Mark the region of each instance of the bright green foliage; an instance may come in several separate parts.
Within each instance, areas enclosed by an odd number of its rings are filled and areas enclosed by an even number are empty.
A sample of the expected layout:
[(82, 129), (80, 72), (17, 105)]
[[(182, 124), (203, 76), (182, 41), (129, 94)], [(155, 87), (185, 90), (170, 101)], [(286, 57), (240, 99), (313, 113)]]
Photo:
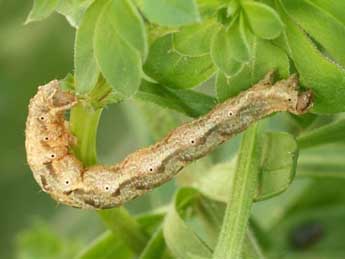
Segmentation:
[(310, 0), (322, 9), (326, 11), (330, 14), (332, 15), (344, 24), (345, 22), (345, 18), (343, 14), (343, 11), (345, 7), (345, 2), (341, 0), (326, 1), (324, 0)]
[(252, 1), (243, 1), (243, 7), (247, 17), (248, 17), (248, 21), (254, 33), (259, 37), (265, 39), (273, 39), (277, 37), (282, 33), (284, 25), (276, 11), (270, 7), (264, 4), (259, 3)]
[(213, 61), (217, 66), (220, 70), (228, 76), (232, 76), (238, 73), (242, 69), (244, 65), (243, 63), (248, 62), (250, 58), (250, 45), (247, 37), (242, 18), (241, 21), (234, 23), (228, 28), (223, 28), (218, 31), (213, 40), (211, 50), (211, 54)]
[(82, 93), (89, 92), (96, 84), (99, 75), (99, 71), (94, 55), (93, 39), (98, 18), (103, 9), (106, 2), (107, 4), (107, 0), (100, 0), (92, 4), (85, 14), (76, 33), (75, 46), (75, 62), (74, 60), (75, 68), (75, 88), (78, 93)]
[[(94, 41), (95, 54), (97, 62), (105, 78), (119, 95), (123, 97), (128, 97), (134, 94), (139, 87), (141, 74), (141, 64), (140, 51), (143, 55), (145, 52), (144, 29), (142, 24), (136, 13), (131, 12), (132, 8), (130, 2), (126, 0), (120, 0), (118, 1), (110, 1), (105, 7), (101, 14), (96, 26), (96, 31)], [(129, 12), (128, 15), (132, 15), (132, 18), (124, 22), (118, 19), (121, 12), (120, 6), (127, 7)], [(138, 40), (135, 40), (133, 35), (137, 35)], [(134, 33), (128, 33), (134, 29)]]
[(174, 47), (177, 51), (183, 55), (190, 56), (200, 56), (208, 54), (210, 50), (210, 40), (213, 36), (217, 29), (217, 24), (212, 20), (207, 20), (202, 23), (183, 27), (179, 32), (173, 34), (173, 40)]
[(143, 7), (143, 11), (150, 21), (157, 24), (165, 26), (175, 26), (189, 24), (198, 22), (200, 19), (199, 12), (195, 0), (141, 0), (144, 2)]
[(143, 81), (137, 94), (136, 93), (136, 97), (144, 101), (150, 101), (163, 107), (178, 111), (192, 117), (197, 117), (208, 112), (214, 106), (216, 102), (215, 98), (195, 91), (189, 90), (185, 90), (181, 89), (177, 90), (171, 89), (158, 84)]
[(271, 43), (267, 41), (255, 38), (253, 44), (252, 53), (253, 51), (253, 57), (248, 64), (244, 65), (242, 69), (235, 75), (227, 77), (223, 72), (219, 71), (217, 75), (216, 84), (218, 99), (223, 100), (235, 96), (244, 90), (248, 88), (248, 86), (255, 84), (258, 80), (262, 79), (265, 74), (271, 69), (275, 69), (278, 73), (280, 77), (285, 78), (289, 73), (289, 63), (288, 56), (279, 48), (278, 48)]
[(154, 42), (150, 49), (149, 55), (146, 63), (144, 66), (145, 73), (162, 84), (172, 88), (191, 88), (199, 85), (208, 79), (214, 74), (215, 69), (210, 59), (209, 55), (205, 55), (196, 57), (191, 57), (183, 55), (174, 49), (172, 35), (167, 35)]
[(71, 25), (72, 26), (77, 28), (86, 10), (94, 0), (60, 0), (56, 10), (58, 12), (65, 16), (68, 21)]
[[(345, 25), (343, 24), (334, 17), (326, 12), (326, 11), (315, 5), (306, 0), (293, 0), (289, 1), (284, 1), (284, 6), (288, 12), (299, 25), (303, 27), (308, 34), (318, 42), (322, 45), (326, 52), (328, 52), (331, 58), (343, 66), (345, 65), (345, 54), (344, 50), (345, 32)], [(334, 38), (333, 35), (338, 35)]]
[[(76, 258), (81, 259), (106, 258), (175, 259), (300, 258), (304, 256), (328, 258), (345, 258), (345, 251), (342, 245), (344, 237), (345, 164), (343, 159), (345, 119), (329, 115), (345, 111), (345, 54), (343, 45), (345, 41), (345, 1), (341, 0), (163, 0), (71, 0), (51, 1), (35, 0), (27, 22), (40, 20), (50, 15), (55, 10), (65, 16), (72, 26), (76, 27), (74, 73), (61, 81), (64, 88), (77, 92), (83, 102), (72, 109), (70, 118), (71, 130), (79, 141), (73, 150), (86, 166), (97, 163), (96, 138), (100, 115), (109, 104), (125, 101), (126, 117), (133, 129), (129, 141), (150, 144), (190, 117), (199, 117), (211, 110), (216, 104), (236, 95), (259, 81), (268, 71), (276, 70), (276, 80), (285, 78), (294, 73), (298, 73), (302, 88), (312, 89), (314, 97), (313, 113), (301, 117), (280, 115), (268, 118), (265, 124), (255, 125), (245, 132), (238, 148), (238, 138), (219, 149), (206, 158), (193, 164), (178, 176), (175, 184), (165, 185), (125, 207), (98, 212), (107, 230), (93, 241), (76, 245), (40, 228), (19, 238), (19, 258)], [(326, 236), (303, 251), (294, 248), (288, 236), (304, 222), (313, 220), (322, 225), (326, 232), (335, 234)], [(111, 137), (120, 143), (116, 150), (128, 150), (127, 146), (120, 145), (122, 137), (115, 134)], [(113, 133), (109, 130), (106, 137), (107, 142)], [(66, 246), (67, 250), (62, 252), (61, 246)], [(138, 211), (146, 214), (137, 216)]]
[(30, 12), (29, 16), (27, 18), (25, 23), (29, 23), (34, 21), (38, 21), (43, 19), (47, 17), (54, 11), (57, 6), (59, 2), (59, 0), (35, 0), (31, 11)]

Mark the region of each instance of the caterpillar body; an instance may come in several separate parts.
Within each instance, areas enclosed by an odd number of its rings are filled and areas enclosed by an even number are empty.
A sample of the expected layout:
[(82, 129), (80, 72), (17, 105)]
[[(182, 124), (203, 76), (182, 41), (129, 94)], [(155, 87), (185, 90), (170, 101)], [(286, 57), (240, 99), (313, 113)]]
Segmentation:
[(26, 126), (26, 143), (27, 159), (35, 179), (43, 190), (48, 193), (59, 202), (75, 207), (87, 209), (102, 209), (118, 206), (168, 181), (189, 163), (206, 155), (218, 146), (232, 137), (248, 128), (252, 123), (275, 112), (286, 111), (299, 115), (304, 113), (312, 106), (312, 95), (310, 91), (301, 92), (297, 90), (298, 81), (296, 76), (292, 76), (286, 80), (282, 80), (273, 84), (271, 72), (264, 79), (249, 89), (241, 93), (236, 97), (228, 100), (218, 105), (206, 115), (182, 125), (174, 130), (164, 138), (152, 146), (138, 150), (117, 164), (108, 166), (100, 165), (85, 168), (69, 149), (76, 142), (64, 118), (64, 112), (74, 106), (78, 101), (76, 96), (69, 92), (65, 92), (60, 89), (58, 81), (54, 80), (46, 85), (40, 86), (37, 93), (30, 101), (29, 110)]

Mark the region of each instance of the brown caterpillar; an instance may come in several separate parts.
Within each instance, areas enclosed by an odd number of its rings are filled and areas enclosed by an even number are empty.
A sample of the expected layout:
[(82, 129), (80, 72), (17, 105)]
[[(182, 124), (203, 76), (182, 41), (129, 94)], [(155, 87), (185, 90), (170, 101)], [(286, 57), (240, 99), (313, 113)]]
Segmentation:
[(137, 197), (169, 180), (190, 162), (202, 157), (233, 136), (245, 130), (252, 123), (275, 112), (286, 111), (299, 115), (304, 113), (312, 106), (312, 95), (310, 91), (298, 92), (297, 87), (298, 81), (296, 76), (292, 76), (288, 79), (273, 84), (271, 72), (264, 79), (249, 89), (217, 106), (207, 114), (197, 119), (182, 125), (174, 130), (162, 140), (151, 146), (134, 152), (121, 162), (110, 166), (98, 165), (87, 168), (70, 152), (70, 147), (75, 142), (64, 120), (64, 112), (72, 107), (78, 102), (76, 97), (71, 93), (62, 91), (59, 87), (59, 83), (55, 80), (39, 88), (38, 93), (30, 100), (29, 111), (26, 126), (26, 143), (27, 159), (36, 180), (42, 189), (59, 202), (78, 208), (92, 208), (101, 209), (115, 207)]

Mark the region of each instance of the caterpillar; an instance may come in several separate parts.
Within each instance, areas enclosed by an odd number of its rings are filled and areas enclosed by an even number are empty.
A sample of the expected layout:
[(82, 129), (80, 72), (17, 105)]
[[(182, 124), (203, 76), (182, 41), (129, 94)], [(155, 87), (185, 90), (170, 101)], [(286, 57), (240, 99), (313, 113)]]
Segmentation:
[(298, 81), (297, 76), (292, 76), (287, 79), (273, 83), (273, 72), (270, 72), (259, 82), (247, 90), (242, 92), (237, 96), (219, 104), (207, 114), (178, 127), (160, 141), (151, 146), (139, 150), (129, 155), (122, 161), (114, 165), (97, 165), (86, 168), (82, 164), (71, 151), (71, 146), (77, 142), (71, 133), (65, 120), (64, 113), (78, 103), (78, 99), (73, 93), (61, 90), (57, 79), (39, 87), (37, 93), (30, 101), (25, 133), (26, 137), (25, 143), (28, 163), (35, 179), (43, 191), (59, 202), (74, 207), (86, 209), (104, 209), (118, 206), (143, 194), (168, 181), (189, 163), (206, 155), (233, 136), (243, 131), (253, 123), (275, 112), (286, 111), (298, 115), (307, 112), (312, 105), (312, 92), (308, 90), (303, 92), (297, 91)]

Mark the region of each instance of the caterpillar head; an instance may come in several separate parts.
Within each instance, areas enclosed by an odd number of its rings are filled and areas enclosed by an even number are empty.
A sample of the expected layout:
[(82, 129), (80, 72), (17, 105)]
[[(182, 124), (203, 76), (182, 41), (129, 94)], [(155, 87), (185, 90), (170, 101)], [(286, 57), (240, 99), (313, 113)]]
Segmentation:
[(281, 99), (283, 99), (283, 104), (287, 106), (286, 110), (291, 113), (298, 115), (304, 114), (312, 107), (313, 101), (313, 95), (311, 89), (303, 92), (299, 91), (298, 86), (298, 79), (296, 75), (292, 75), (286, 80), (279, 81), (275, 84), (274, 88), (281, 88), (282, 91), (278, 91)]

